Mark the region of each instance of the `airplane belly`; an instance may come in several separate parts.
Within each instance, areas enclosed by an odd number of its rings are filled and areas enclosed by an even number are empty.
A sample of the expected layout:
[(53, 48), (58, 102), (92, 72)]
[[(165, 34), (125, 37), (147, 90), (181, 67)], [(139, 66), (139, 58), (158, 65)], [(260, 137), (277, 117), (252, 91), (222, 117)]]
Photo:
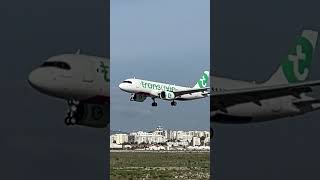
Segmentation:
[(236, 118), (234, 117), (238, 117), (241, 122), (245, 116), (248, 119), (253, 122), (266, 121), (292, 116), (296, 115), (301, 114), (301, 111), (290, 104), (289, 101), (283, 101), (283, 98), (280, 102), (279, 100), (273, 101), (268, 100), (270, 101), (261, 102), (261, 106), (258, 105), (254, 103), (246, 103), (233, 106), (227, 108), (227, 112), (218, 112), (215, 114), (224, 114), (222, 115), (233, 117), (232, 119), (235, 120)]

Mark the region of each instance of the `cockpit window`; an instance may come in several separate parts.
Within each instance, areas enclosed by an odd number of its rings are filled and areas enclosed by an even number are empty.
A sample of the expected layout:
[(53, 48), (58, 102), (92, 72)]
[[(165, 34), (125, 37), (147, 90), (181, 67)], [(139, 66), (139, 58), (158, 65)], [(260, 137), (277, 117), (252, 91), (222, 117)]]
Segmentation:
[(70, 65), (64, 62), (56, 61), (47, 61), (49, 62), (45, 62), (39, 67), (56, 67), (62, 69), (69, 70), (71, 69)]
[(132, 84), (132, 81), (123, 81), (123, 83), (127, 83)]

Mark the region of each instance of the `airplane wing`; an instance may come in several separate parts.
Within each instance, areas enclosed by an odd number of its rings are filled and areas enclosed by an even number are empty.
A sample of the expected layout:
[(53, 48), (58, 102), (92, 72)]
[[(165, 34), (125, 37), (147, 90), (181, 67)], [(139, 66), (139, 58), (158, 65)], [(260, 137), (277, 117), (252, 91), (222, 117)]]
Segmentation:
[(300, 94), (303, 93), (311, 92), (313, 86), (320, 86), (320, 80), (312, 81), (300, 83), (269, 86), (264, 86), (252, 88), (248, 88), (218, 92), (213, 92), (211, 96), (211, 111), (218, 110), (225, 111), (226, 108), (233, 105), (242, 103), (251, 102), (256, 103), (254, 104), (261, 105), (259, 100), (274, 98), (282, 96), (291, 95), (300, 98)]
[(184, 90), (179, 91), (175, 91), (173, 92), (176, 97), (179, 96), (186, 94), (191, 94), (197, 92), (204, 92), (210, 89), (209, 87), (205, 88), (196, 88)]

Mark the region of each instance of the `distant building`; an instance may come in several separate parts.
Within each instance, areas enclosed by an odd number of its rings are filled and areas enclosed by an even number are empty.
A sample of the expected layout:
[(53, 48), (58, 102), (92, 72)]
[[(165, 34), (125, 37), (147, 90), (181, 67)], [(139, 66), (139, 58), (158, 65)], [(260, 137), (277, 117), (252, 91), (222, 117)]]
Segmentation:
[(145, 149), (148, 150), (155, 150), (156, 151), (165, 150), (165, 147), (163, 146), (157, 146), (153, 145)]
[(128, 142), (128, 135), (126, 134), (114, 134), (110, 136), (111, 138), (110, 137), (110, 142), (117, 144), (123, 144)]
[(122, 145), (116, 144), (111, 142), (110, 145), (110, 149), (122, 149)]
[(200, 138), (198, 137), (193, 137), (192, 140), (192, 146), (200, 146), (201, 145)]
[(130, 145), (124, 145), (123, 148), (126, 149), (131, 149), (133, 147)]
[[(154, 130), (149, 132), (139, 131), (132, 132), (129, 134), (120, 133), (111, 135), (110, 138), (110, 142), (115, 144), (122, 145), (127, 143), (132, 144), (132, 146), (123, 146), (124, 149), (140, 149), (138, 148), (146, 149), (146, 148), (150, 149), (155, 150), (159, 149), (160, 145), (162, 146), (161, 150), (165, 149), (167, 150), (188, 149), (187, 147), (193, 146), (195, 150), (210, 145), (210, 131), (192, 131), (170, 130), (165, 130), (163, 127), (159, 126)], [(133, 144), (138, 144), (134, 146)]]
[(177, 131), (176, 136), (176, 140), (182, 141), (186, 141), (190, 143), (191, 143), (193, 135), (192, 134), (192, 133), (184, 131)]
[(204, 140), (204, 143), (205, 145), (210, 143), (210, 137), (206, 137)]
[(189, 142), (185, 141), (181, 141), (177, 142), (167, 142), (167, 146), (172, 147), (178, 147), (182, 146), (185, 147), (189, 145)]
[(157, 130), (153, 132), (145, 132), (141, 131), (130, 133), (129, 138), (129, 143), (135, 143), (139, 144), (143, 143), (147, 144), (162, 143), (166, 142), (166, 137), (164, 135), (163, 131), (159, 131)]

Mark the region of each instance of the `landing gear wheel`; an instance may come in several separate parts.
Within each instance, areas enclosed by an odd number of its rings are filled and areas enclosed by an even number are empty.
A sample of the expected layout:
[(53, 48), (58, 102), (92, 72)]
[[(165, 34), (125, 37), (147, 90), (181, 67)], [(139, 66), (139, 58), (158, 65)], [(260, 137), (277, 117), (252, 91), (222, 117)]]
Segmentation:
[(72, 103), (75, 105), (79, 105), (81, 103), (79, 101), (73, 100), (72, 99)]
[(171, 104), (171, 106), (176, 106), (177, 103), (174, 101), (172, 101)]
[(75, 100), (68, 100), (67, 102), (69, 110), (68, 111), (66, 116), (64, 120), (66, 125), (73, 125), (77, 124), (77, 119), (78, 115), (77, 115), (79, 112), (80, 102)]
[(135, 99), (135, 94), (131, 94), (130, 99), (130, 101), (134, 101)]
[(68, 106), (71, 106), (72, 104), (72, 100), (68, 100), (67, 102)]
[(75, 125), (76, 124), (76, 120), (73, 116), (71, 119), (70, 117), (70, 123), (71, 125)]
[(65, 117), (64, 122), (65, 120), (65, 124), (69, 126), (70, 125), (74, 125), (78, 122), (77, 121), (73, 116), (67, 115), (69, 116)]
[(72, 105), (71, 107), (71, 111), (74, 112), (76, 112), (77, 108), (77, 106), (76, 105)]
[(67, 126), (71, 125), (70, 118), (71, 117), (65, 117), (64, 121), (65, 119), (65, 123)]
[(157, 106), (157, 103), (155, 102), (155, 98), (152, 98), (153, 102), (152, 105), (153, 107)]

